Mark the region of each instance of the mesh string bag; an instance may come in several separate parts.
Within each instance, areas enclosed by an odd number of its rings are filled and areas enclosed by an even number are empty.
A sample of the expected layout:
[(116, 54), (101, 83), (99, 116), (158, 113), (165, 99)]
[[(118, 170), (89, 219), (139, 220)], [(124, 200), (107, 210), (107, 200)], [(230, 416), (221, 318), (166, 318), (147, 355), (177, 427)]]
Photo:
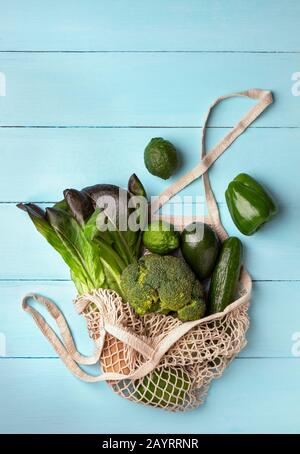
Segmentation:
[[(95, 353), (90, 357), (83, 356), (77, 350), (68, 325), (62, 313), (54, 303), (41, 295), (29, 294), (23, 300), (23, 308), (31, 314), (37, 324), (71, 372), (80, 379), (89, 382), (107, 381), (114, 392), (123, 397), (132, 401), (176, 412), (190, 410), (199, 406), (204, 400), (212, 380), (221, 376), (225, 368), (246, 344), (246, 334), (249, 324), (248, 311), (251, 295), (251, 279), (246, 269), (242, 268), (236, 299), (223, 312), (211, 315), (193, 322), (182, 322), (175, 317), (153, 313), (142, 317), (137, 315), (128, 303), (122, 299), (115, 291), (108, 289), (96, 289), (91, 292), (77, 297), (74, 303), (78, 313), (85, 317), (89, 334), (95, 343)], [(260, 114), (272, 101), (272, 94), (268, 91), (253, 89), (243, 92), (235, 93), (218, 98), (210, 107), (203, 127), (201, 161), (195, 168), (164, 191), (153, 203), (152, 211), (157, 212), (162, 205), (194, 180), (202, 176), (209, 215), (203, 220), (213, 227), (222, 241), (228, 236), (221, 223), (218, 208), (209, 181), (208, 170), (213, 163), (230, 145)], [(211, 110), (222, 100), (234, 96), (244, 96), (258, 101), (239, 122), (209, 153), (205, 153), (205, 135), (207, 123)], [(36, 309), (28, 303), (31, 298), (45, 306), (52, 317), (56, 320), (61, 336), (57, 335)], [(98, 375), (90, 375), (79, 366), (100, 363), (102, 373)], [(171, 221), (181, 230), (192, 219), (171, 217)]]

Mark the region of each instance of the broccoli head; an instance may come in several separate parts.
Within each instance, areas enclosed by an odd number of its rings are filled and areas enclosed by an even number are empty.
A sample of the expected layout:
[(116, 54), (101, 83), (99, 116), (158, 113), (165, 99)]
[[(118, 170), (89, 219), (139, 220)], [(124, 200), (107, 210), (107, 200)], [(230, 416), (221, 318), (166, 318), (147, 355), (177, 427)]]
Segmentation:
[(125, 298), (138, 314), (142, 316), (148, 313), (154, 312), (166, 314), (173, 313), (179, 317), (182, 321), (196, 320), (202, 317), (205, 311), (204, 292), (201, 284), (196, 278), (194, 274), (183, 259), (172, 256), (161, 256), (153, 254), (144, 256), (134, 263), (127, 266), (122, 273), (121, 284)]

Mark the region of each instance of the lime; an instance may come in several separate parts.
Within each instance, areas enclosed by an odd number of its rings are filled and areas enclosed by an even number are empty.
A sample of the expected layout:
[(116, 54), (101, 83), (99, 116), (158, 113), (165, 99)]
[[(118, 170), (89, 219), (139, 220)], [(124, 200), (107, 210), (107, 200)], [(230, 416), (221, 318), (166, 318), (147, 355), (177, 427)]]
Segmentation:
[(180, 236), (179, 232), (174, 230), (174, 226), (165, 221), (158, 220), (160, 221), (155, 221), (148, 225), (148, 229), (143, 234), (143, 243), (146, 248), (151, 252), (159, 254), (166, 254), (178, 248), (180, 240)]
[(152, 138), (148, 145), (146, 147), (144, 153), (144, 159), (145, 165), (147, 169), (150, 173), (163, 179), (168, 179), (174, 172), (178, 165), (178, 159), (177, 152), (175, 148), (172, 143), (162, 138)]

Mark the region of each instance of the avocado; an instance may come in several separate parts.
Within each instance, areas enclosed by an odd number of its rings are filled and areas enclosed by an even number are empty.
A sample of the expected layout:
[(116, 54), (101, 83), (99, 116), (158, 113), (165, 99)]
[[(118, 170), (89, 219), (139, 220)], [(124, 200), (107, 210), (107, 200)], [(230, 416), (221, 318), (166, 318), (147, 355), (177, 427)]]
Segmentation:
[(200, 280), (203, 280), (207, 278), (212, 274), (216, 260), (218, 256), (220, 245), (218, 237), (214, 230), (207, 224), (200, 222), (194, 222), (186, 226), (181, 235), (181, 251), (184, 258)]

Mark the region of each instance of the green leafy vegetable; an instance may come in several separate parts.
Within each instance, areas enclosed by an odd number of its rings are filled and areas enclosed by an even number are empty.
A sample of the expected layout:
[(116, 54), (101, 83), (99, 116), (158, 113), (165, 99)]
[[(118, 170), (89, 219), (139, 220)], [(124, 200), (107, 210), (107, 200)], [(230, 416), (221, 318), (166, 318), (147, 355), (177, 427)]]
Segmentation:
[(136, 174), (132, 174), (128, 182), (128, 191), (132, 194), (136, 196), (141, 196), (146, 198), (147, 197), (145, 189), (138, 177), (137, 178)]
[[(121, 280), (121, 274), (124, 269), (139, 258), (139, 249), (141, 234), (140, 229), (131, 230), (128, 226), (128, 219), (133, 210), (128, 207), (128, 202), (133, 195), (125, 190), (112, 185), (96, 185), (79, 191), (72, 189), (64, 190), (64, 199), (45, 211), (31, 203), (16, 205), (21, 209), (27, 212), (36, 228), (62, 257), (70, 269), (71, 277), (80, 295), (81, 294), (97, 288), (110, 288), (116, 290), (122, 297)], [(115, 214), (111, 208), (114, 201)]]
[[(46, 211), (47, 216), (52, 227), (64, 246), (67, 253), (66, 258), (63, 257), (72, 270), (75, 263), (76, 267), (74, 270), (79, 278), (82, 273), (84, 275), (89, 286), (93, 288), (98, 288), (102, 286), (105, 280), (105, 278), (101, 263), (98, 258), (99, 252), (95, 246), (84, 236), (84, 231), (72, 216), (63, 210), (52, 208), (47, 208)], [(72, 259), (68, 262), (67, 262), (69, 255)], [(76, 272), (78, 267), (81, 273)]]
[(93, 206), (91, 201), (87, 194), (80, 191), (73, 189), (66, 189), (64, 193), (65, 200), (72, 214), (79, 224), (83, 225), (86, 219), (88, 219), (93, 212)]

